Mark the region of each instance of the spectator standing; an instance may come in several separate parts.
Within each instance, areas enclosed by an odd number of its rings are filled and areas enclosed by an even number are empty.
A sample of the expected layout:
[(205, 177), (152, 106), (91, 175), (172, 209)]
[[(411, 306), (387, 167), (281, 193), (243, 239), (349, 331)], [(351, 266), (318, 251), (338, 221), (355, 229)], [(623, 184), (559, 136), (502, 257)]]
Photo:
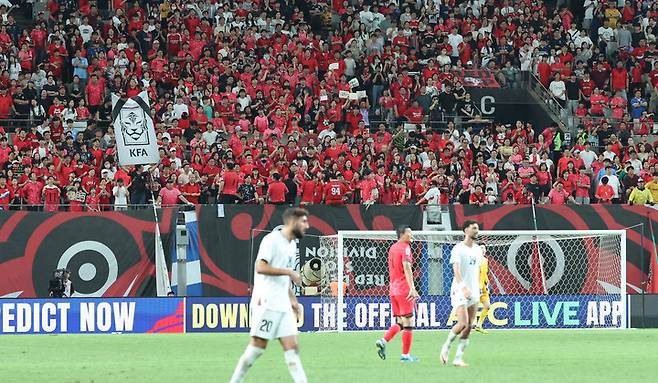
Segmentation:
[(173, 206), (178, 205), (181, 200), (184, 204), (193, 205), (190, 201), (188, 201), (176, 186), (175, 188), (173, 176), (167, 179), (165, 188), (161, 189), (158, 195), (157, 204), (163, 206)]
[(131, 180), (129, 185), (128, 190), (130, 197), (130, 203), (134, 205), (145, 205), (148, 198), (147, 195), (149, 191), (147, 187), (149, 180), (150, 176), (149, 172), (145, 171), (142, 165), (136, 165), (134, 170), (128, 174)]
[(551, 204), (562, 205), (566, 202), (571, 200), (572, 198), (564, 189), (563, 183), (558, 181), (548, 194), (549, 199)]
[(53, 176), (49, 176), (47, 179), (47, 182), (42, 191), (44, 202), (44, 212), (54, 212), (59, 210), (60, 201), (61, 193), (60, 189), (54, 183), (55, 181)]
[(649, 204), (653, 205), (654, 203), (653, 197), (651, 191), (645, 188), (645, 183), (643, 179), (639, 179), (638, 182), (637, 187), (632, 189), (628, 199), (629, 204), (634, 205), (642, 205)]
[(235, 170), (235, 164), (231, 162), (226, 164), (224, 173), (221, 175), (220, 180), (219, 188), (220, 192), (218, 199), (218, 203), (227, 204), (233, 204), (238, 203), (239, 199), (238, 194), (238, 189), (240, 177), (238, 173)]
[(286, 200), (285, 197), (288, 190), (285, 184), (281, 180), (281, 175), (277, 173), (272, 174), (273, 182), (269, 184), (267, 192), (267, 198), (269, 202), (276, 205), (280, 205), (285, 204)]
[(112, 194), (114, 197), (114, 211), (123, 211), (127, 210), (128, 206), (128, 201), (130, 194), (128, 190), (125, 185), (123, 178), (118, 178), (116, 184), (112, 190)]
[(579, 173), (574, 180), (576, 181), (575, 202), (578, 204), (590, 204), (590, 194), (591, 180), (589, 175), (588, 175), (584, 166), (579, 168)]

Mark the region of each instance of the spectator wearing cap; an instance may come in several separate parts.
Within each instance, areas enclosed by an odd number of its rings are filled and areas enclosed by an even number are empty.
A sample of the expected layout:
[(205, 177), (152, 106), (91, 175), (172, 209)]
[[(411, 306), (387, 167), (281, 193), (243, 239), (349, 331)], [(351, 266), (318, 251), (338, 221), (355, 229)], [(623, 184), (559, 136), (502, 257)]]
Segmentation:
[(562, 182), (558, 181), (548, 194), (548, 197), (551, 204), (562, 205), (566, 203), (567, 201), (572, 200), (572, 197), (564, 190), (564, 186)]
[(128, 190), (125, 185), (123, 177), (116, 180), (116, 186), (114, 186), (112, 190), (112, 194), (114, 197), (114, 211), (123, 211), (127, 210), (128, 206), (128, 201), (130, 194)]
[(636, 187), (632, 188), (632, 190), (629, 195), (628, 199), (628, 203), (632, 205), (644, 205), (648, 204), (653, 205), (654, 201), (651, 191), (645, 188), (645, 183), (643, 179), (639, 179)]
[(177, 205), (181, 202), (190, 205), (194, 205), (189, 201), (188, 201), (179, 189), (175, 185), (175, 176), (172, 176), (167, 179), (165, 188), (163, 188), (159, 191), (157, 200), (155, 204), (162, 206), (172, 206)]

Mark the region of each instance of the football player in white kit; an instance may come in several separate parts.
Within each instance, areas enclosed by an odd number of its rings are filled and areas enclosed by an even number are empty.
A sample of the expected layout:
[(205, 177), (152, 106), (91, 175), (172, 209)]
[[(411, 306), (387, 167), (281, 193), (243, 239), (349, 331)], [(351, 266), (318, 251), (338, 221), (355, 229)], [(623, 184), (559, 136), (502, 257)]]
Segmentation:
[(477, 222), (470, 220), (466, 220), (462, 227), (465, 235), (465, 239), (453, 247), (450, 259), (454, 272), (454, 276), (451, 287), (451, 304), (455, 311), (458, 321), (452, 328), (445, 343), (443, 344), (440, 357), (443, 364), (447, 364), (451, 343), (461, 334), (453, 365), (460, 367), (468, 366), (463, 360), (464, 349), (468, 346), (471, 327), (475, 320), (478, 304), (480, 300), (480, 290), (479, 286), (480, 264), (483, 256), (481, 247), (475, 242), (479, 231), (479, 226)]
[(308, 227), (308, 213), (305, 209), (289, 208), (283, 214), (284, 227), (280, 230), (276, 230), (266, 235), (261, 242), (255, 265), (254, 284), (250, 306), (251, 310), (251, 341), (241, 357), (231, 378), (230, 383), (243, 382), (247, 371), (264, 351), (269, 340), (278, 339), (283, 347), (285, 360), (294, 383), (306, 383), (307, 379), (298, 354), (297, 327), (297, 317), (299, 306), (290, 283), (301, 284), (300, 275), (293, 270), (296, 256), (297, 239), (302, 238)]

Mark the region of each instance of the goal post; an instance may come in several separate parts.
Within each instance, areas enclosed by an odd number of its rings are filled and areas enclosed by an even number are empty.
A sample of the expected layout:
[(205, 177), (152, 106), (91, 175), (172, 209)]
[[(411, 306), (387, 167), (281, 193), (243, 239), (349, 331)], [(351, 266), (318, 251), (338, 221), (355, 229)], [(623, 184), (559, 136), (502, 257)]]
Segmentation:
[[(549, 231), (480, 231), (477, 242), (485, 244), (489, 266), (491, 308), (485, 322), (486, 328), (627, 328), (629, 315), (626, 291), (626, 230), (553, 230)], [(397, 240), (395, 231), (339, 231), (336, 235), (320, 237), (320, 247), (325, 247), (320, 288), (320, 331), (380, 330), (388, 327), (393, 319), (388, 297), (388, 249)], [(463, 231), (414, 231), (412, 244), (414, 282), (421, 296), (416, 305), (416, 329), (448, 329), (456, 319), (451, 309), (449, 295), (452, 278), (452, 270), (449, 260), (452, 247), (463, 240)]]

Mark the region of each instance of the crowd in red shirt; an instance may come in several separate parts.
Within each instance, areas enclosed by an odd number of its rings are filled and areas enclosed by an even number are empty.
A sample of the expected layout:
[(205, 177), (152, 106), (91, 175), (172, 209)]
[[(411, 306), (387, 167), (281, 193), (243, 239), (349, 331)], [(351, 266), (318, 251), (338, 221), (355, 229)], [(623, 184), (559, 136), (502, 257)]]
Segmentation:
[[(19, 27), (10, 12), (0, 30), (0, 119), (26, 119), (27, 129), (4, 124), (0, 132), (0, 206), (39, 205), (45, 210), (97, 210), (158, 200), (162, 203), (368, 203), (407, 204), (419, 201), (434, 187), (440, 191), (439, 203), (556, 203), (623, 202), (639, 177), (652, 180), (658, 156), (648, 137), (654, 130), (653, 114), (658, 104), (658, 57), (656, 53), (658, 1), (616, 3), (586, 0), (567, 9), (532, 0), (436, 1), (359, 1), (278, 1), (258, 0), (138, 1), (50, 0), (29, 29)], [(511, 124), (483, 120), (463, 83), (467, 69), (488, 70), (500, 86), (516, 87), (520, 72), (534, 72), (545, 86), (558, 94), (564, 89), (563, 107), (576, 135), (565, 135), (562, 127), (536, 127), (521, 121)], [(161, 163), (141, 169), (119, 167), (116, 162), (110, 94), (133, 97), (143, 91), (149, 94), (160, 147)], [(607, 180), (600, 194), (598, 190), (603, 177)]]

